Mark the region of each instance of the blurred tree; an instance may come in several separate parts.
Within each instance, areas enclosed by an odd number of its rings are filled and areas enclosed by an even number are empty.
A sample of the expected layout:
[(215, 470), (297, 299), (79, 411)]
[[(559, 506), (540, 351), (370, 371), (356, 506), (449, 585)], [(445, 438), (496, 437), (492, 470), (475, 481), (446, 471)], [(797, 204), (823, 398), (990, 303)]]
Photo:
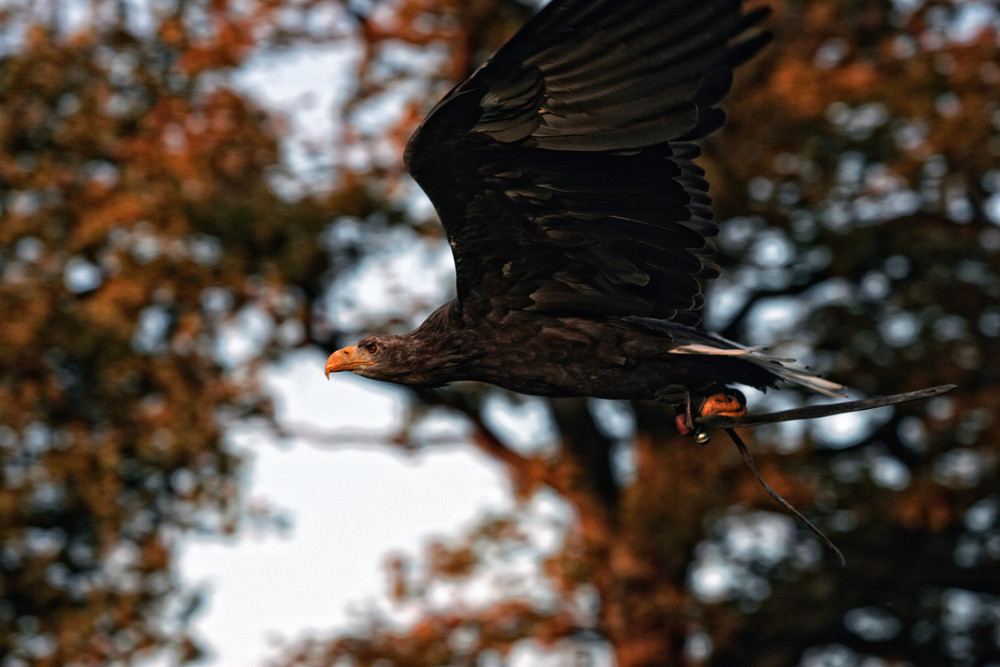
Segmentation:
[[(986, 3), (773, 1), (775, 44), (742, 70), (729, 100), (731, 122), (705, 146), (726, 273), (709, 294), (708, 324), (732, 337), (804, 359), (831, 378), (873, 395), (953, 381), (961, 388), (947, 397), (862, 419), (756, 429), (753, 446), (767, 481), (829, 531), (849, 559), (845, 571), (824, 560), (815, 539), (775, 508), (730, 449), (679, 438), (660, 405), (615, 406), (583, 400), (546, 401), (558, 436), (548, 451), (514, 447), (491, 424), (488, 407), (502, 391), (468, 386), (413, 396), (413, 424), (430, 408), (447, 408), (473, 425), (473, 443), (505, 464), (520, 499), (556, 498), (572, 508), (575, 520), (555, 549), (541, 550), (527, 513), (490, 518), (463, 539), (433, 545), (422, 559), (394, 558), (388, 567), (392, 598), (420, 616), (407, 627), (374, 616), (364, 631), (294, 647), (283, 664), (496, 664), (524, 643), (580, 659), (610, 652), (619, 665), (977, 665), (1000, 661), (1000, 490), (996, 417), (1000, 406), (1000, 61), (997, 10)], [(160, 4), (89, 0), (91, 24), (72, 26), (62, 4), (4, 8), (0, 101), (0, 650), (4, 666), (127, 663), (169, 648), (179, 664), (200, 656), (185, 627), (198, 602), (172, 570), (173, 542), (181, 530), (232, 531), (239, 519), (238, 459), (223, 444), (226, 421), (270, 415), (254, 374), (262, 363), (296, 345), (334, 346), (341, 323), (327, 290), (370, 251), (370, 239), (392, 225), (439, 244), (442, 236), (403, 172), (398, 154), (425, 109), (524, 22), (534, 9), (514, 0), (355, 2), (332, 0), (191, 0)], [(275, 195), (280, 126), (224, 82), (251, 52), (304, 41), (351, 40), (361, 47), (356, 83), (342, 114), (344, 166), (329, 194), (292, 200)], [(545, 559), (536, 571), (503, 577), (488, 602), (440, 605), (526, 553)], [(808, 399), (790, 390), (758, 399), (757, 410), (786, 407)], [(223, 352), (232, 329), (250, 329), (254, 343), (245, 354)], [(417, 315), (403, 311), (388, 327), (403, 328)], [(382, 126), (385, 107), (405, 110)]]
[[(227, 418), (268, 410), (253, 381), (254, 358), (300, 340), (308, 292), (324, 271), (325, 259), (315, 240), (330, 213), (311, 202), (285, 203), (270, 190), (267, 176), (277, 161), (277, 128), (253, 105), (212, 78), (241, 62), (257, 25), (273, 23), (274, 3), (242, 3), (239, 12), (220, 2), (182, 2), (170, 9), (98, 1), (82, 3), (93, 23), (67, 24), (76, 15), (60, 4), (4, 7), (4, 53), (0, 66), (0, 390), (0, 652), (2, 665), (123, 664), (168, 647), (181, 663), (197, 657), (200, 650), (185, 630), (199, 593), (181, 588), (172, 568), (174, 540), (182, 530), (232, 531), (238, 516), (238, 459), (223, 445), (222, 425)], [(264, 330), (258, 348), (237, 366), (219, 351), (227, 331), (250, 320)]]

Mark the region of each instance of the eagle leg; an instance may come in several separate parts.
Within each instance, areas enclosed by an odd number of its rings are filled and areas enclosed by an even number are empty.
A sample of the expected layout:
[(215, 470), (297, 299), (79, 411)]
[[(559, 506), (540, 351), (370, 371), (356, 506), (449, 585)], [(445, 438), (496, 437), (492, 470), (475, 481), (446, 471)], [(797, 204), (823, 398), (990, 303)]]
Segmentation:
[(691, 405), (691, 396), (690, 391), (685, 391), (685, 400), (683, 406), (676, 406), (677, 414), (675, 419), (675, 423), (679, 433), (683, 436), (690, 435), (695, 431)]
[(697, 410), (698, 420), (694, 418), (692, 407), (692, 397), (689, 391), (685, 393), (685, 399), (682, 410), (679, 406), (675, 422), (680, 435), (694, 435), (697, 443), (706, 445), (710, 440), (709, 431), (696, 425), (702, 418), (716, 416), (739, 418), (747, 416), (746, 400), (744, 394), (734, 389), (727, 388), (723, 390), (702, 398)]

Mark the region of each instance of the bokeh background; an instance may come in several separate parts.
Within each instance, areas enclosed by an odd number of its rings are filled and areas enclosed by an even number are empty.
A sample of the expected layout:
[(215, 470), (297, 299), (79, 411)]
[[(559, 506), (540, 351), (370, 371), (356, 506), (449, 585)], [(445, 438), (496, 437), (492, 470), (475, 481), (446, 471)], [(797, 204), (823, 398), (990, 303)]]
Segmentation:
[[(363, 333), (405, 331), (451, 294), (452, 261), (432, 208), (401, 169), (400, 150), (425, 110), (537, 10), (537, 3), (493, 0), (5, 0), (0, 7), (0, 667), (87, 665), (713, 665), (851, 667), (1000, 664), (1000, 14), (992, 2), (928, 0), (772, 0), (774, 43), (740, 71), (727, 103), (731, 122), (704, 147), (725, 273), (709, 290), (705, 321), (724, 335), (796, 357), (863, 397), (952, 382), (960, 387), (943, 398), (864, 414), (756, 429), (748, 436), (766, 480), (825, 530), (848, 557), (842, 570), (808, 531), (773, 504), (721, 437), (705, 448), (677, 436), (662, 406), (577, 399), (550, 401), (471, 384), (421, 394), (348, 377), (322, 380), (325, 354)], [(816, 400), (794, 388), (750, 397), (755, 411), (789, 408)]]

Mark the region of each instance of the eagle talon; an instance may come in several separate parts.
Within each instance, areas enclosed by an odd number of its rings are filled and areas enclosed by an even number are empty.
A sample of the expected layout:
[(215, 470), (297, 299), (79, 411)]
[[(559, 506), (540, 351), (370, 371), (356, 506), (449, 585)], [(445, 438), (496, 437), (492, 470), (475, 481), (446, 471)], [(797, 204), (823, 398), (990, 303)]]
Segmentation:
[(747, 413), (746, 400), (742, 393), (735, 390), (730, 389), (725, 392), (717, 393), (706, 397), (701, 404), (699, 411), (699, 417), (717, 416), (736, 417), (744, 417)]

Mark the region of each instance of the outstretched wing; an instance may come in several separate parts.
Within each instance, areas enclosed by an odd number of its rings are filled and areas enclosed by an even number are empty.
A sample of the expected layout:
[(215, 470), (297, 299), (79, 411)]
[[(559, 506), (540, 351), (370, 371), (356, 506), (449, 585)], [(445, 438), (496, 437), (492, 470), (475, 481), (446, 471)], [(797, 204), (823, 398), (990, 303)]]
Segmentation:
[(716, 234), (702, 170), (691, 161), (699, 152), (691, 142), (721, 127), (725, 115), (716, 106), (730, 86), (734, 67), (757, 51), (768, 40), (765, 33), (733, 43), (767, 12), (741, 13), (740, 0), (553, 0), (487, 62), (437, 104), (410, 140), (405, 156), (408, 169), (434, 202), (453, 249), (457, 268), (458, 302), (468, 317), (499, 316), (512, 309), (581, 316), (638, 316), (696, 322), (703, 281), (719, 275), (710, 238)]

